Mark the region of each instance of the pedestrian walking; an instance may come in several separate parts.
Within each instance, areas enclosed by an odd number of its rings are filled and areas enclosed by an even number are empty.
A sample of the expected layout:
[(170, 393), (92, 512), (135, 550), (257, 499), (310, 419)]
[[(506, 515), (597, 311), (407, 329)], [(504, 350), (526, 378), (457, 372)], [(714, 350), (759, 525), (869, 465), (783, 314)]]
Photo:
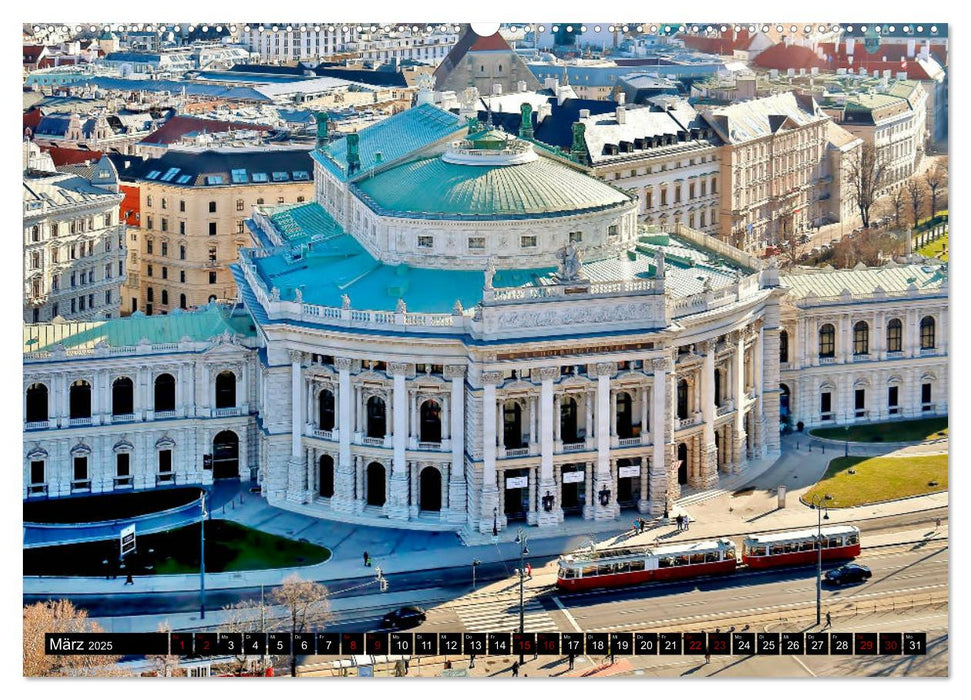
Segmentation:
[(711, 652), (710, 647), (710, 643), (708, 639), (708, 635), (706, 634), (704, 655), (705, 653), (705, 664), (710, 663)]
[(518, 677), (519, 673), (519, 665), (518, 661), (514, 661), (513, 665), (512, 666), (512, 677)]
[(133, 585), (133, 575), (130, 573), (128, 573), (126, 579), (124, 586), (125, 585)]
[(574, 668), (575, 660), (575, 656), (573, 652), (569, 652), (571, 653), (568, 656), (568, 661), (569, 663), (568, 670), (572, 671)]
[(470, 656), (470, 658), (469, 669), (473, 669), (475, 666), (475, 655), (473, 652)]
[(370, 558), (369, 553), (365, 550), (363, 553), (363, 557), (364, 565), (366, 566), (370, 566)]
[(530, 563), (526, 563), (525, 571), (527, 577), (530, 581), (532, 578), (532, 568)]
[(646, 520), (642, 518), (639, 521), (641, 534), (643, 534), (645, 530), (646, 526)]
[(677, 525), (678, 529), (679, 532), (683, 530), (683, 525), (684, 521), (683, 517), (680, 513), (676, 518)]
[(687, 531), (690, 529), (690, 524), (691, 520), (689, 515), (685, 514), (684, 517), (684, 530)]
[(830, 611), (826, 611), (826, 623), (825, 627), (829, 628), (830, 626), (831, 628), (831, 615)]

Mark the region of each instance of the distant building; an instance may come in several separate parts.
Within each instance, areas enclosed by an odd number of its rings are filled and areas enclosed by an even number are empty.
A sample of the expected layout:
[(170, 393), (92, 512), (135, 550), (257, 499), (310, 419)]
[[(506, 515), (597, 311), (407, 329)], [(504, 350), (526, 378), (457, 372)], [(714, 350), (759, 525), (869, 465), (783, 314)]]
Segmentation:
[(476, 87), (481, 95), (493, 95), (497, 89), (504, 93), (517, 91), (520, 82), (526, 82), (526, 90), (539, 90), (542, 82), (536, 78), (522, 59), (498, 33), (488, 37), (481, 37), (467, 26), (449, 53), (441, 62), (435, 72), (435, 89), (441, 91), (450, 90), (460, 93), (469, 87)]
[(283, 63), (298, 61), (318, 60), (349, 52), (353, 42), (357, 41), (359, 34), (357, 26), (323, 25), (292, 27), (288, 30), (286, 26), (276, 25), (249, 25), (240, 32), (239, 42), (251, 52), (258, 55), (260, 62), (273, 63)]

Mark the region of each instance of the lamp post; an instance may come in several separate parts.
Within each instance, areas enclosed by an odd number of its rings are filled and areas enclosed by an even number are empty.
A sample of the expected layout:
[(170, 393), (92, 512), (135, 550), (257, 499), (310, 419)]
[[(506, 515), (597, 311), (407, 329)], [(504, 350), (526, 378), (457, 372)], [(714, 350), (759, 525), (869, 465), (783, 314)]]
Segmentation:
[(482, 563), (479, 559), (474, 559), (471, 565), (472, 567), (472, 578), (473, 592), (476, 588), (476, 567)]
[(498, 542), (497, 512), (497, 508), (494, 508), (493, 515), (494, 516), (493, 521), (493, 525), (492, 532), (493, 542)]
[(821, 625), (821, 591), (822, 547), (821, 524), (823, 519), (829, 520), (828, 511), (823, 515), (823, 506), (828, 497), (822, 496), (814, 495), (811, 500), (810, 508), (817, 511), (817, 565), (816, 588), (816, 625)]
[(206, 493), (203, 489), (201, 497), (200, 542), (200, 620), (205, 619), (205, 546), (204, 524), (207, 515), (205, 501), (206, 497)]
[[(524, 635), (524, 581), (525, 573), (524, 569), (525, 565), (524, 558), (529, 552), (527, 546), (528, 536), (522, 528), (519, 528), (515, 542), (520, 545), (519, 590), (520, 595), (519, 608), (519, 629), (521, 636)], [(521, 649), (519, 664), (524, 663), (524, 656)]]
[(848, 458), (848, 434), (849, 424), (844, 425), (844, 446), (845, 444), (844, 456)]

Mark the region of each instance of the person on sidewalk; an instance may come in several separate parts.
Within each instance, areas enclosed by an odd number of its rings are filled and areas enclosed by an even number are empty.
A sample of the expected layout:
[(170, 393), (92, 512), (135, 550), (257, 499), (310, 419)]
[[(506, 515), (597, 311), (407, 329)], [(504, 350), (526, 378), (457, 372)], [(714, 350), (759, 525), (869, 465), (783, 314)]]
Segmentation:
[(512, 677), (518, 677), (519, 673), (519, 665), (518, 661), (514, 661), (513, 665), (512, 666)]
[(363, 553), (363, 557), (364, 565), (366, 566), (370, 566), (370, 558), (369, 553), (365, 550)]
[(575, 658), (575, 654), (571, 651), (568, 656), (568, 660), (569, 664), (568, 668), (569, 672), (574, 670)]
[(684, 520), (682, 515), (680, 513), (676, 518), (676, 519), (678, 530), (679, 533), (683, 530)]
[(124, 586), (125, 585), (133, 585), (133, 575), (130, 573), (128, 573), (126, 579)]
[(646, 525), (646, 521), (644, 518), (640, 518), (639, 521), (640, 528), (640, 532), (642, 535), (645, 531)]
[(685, 513), (684, 518), (684, 530), (687, 532), (690, 528), (690, 524), (691, 520), (689, 515)]
[(473, 652), (470, 656), (470, 660), (468, 668), (472, 670), (475, 666), (475, 655)]
[(826, 611), (826, 621), (825, 628), (830, 628), (831, 626), (831, 615), (830, 611)]
[(526, 575), (529, 580), (532, 580), (532, 569), (531, 564), (527, 562), (526, 564), (525, 571)]

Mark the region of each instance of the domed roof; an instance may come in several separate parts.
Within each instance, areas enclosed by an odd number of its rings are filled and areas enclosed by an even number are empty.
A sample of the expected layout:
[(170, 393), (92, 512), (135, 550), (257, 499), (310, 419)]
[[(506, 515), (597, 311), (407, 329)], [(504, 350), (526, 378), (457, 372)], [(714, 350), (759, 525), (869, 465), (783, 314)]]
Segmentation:
[(569, 214), (631, 204), (631, 198), (621, 191), (549, 158), (541, 157), (520, 164), (488, 166), (455, 163), (437, 156), (404, 163), (355, 184), (371, 203), (386, 214), (413, 217), (425, 215), (450, 218), (487, 218), (491, 219), (544, 217)]

